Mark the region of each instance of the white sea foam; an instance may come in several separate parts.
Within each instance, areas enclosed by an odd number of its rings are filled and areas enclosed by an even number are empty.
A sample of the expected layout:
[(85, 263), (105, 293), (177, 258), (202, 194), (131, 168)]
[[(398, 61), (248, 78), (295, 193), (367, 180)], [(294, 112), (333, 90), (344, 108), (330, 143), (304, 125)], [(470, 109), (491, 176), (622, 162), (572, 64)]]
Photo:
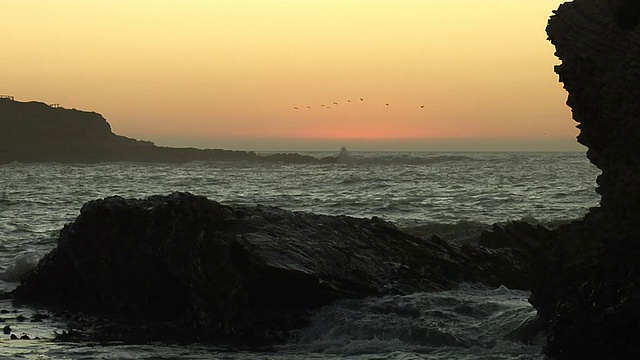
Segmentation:
[(14, 262), (10, 264), (4, 270), (0, 271), (0, 279), (6, 282), (16, 282), (20, 280), (23, 275), (32, 270), (36, 267), (43, 255), (41, 253), (33, 252), (26, 252), (22, 253), (15, 257)]
[[(529, 354), (528, 359), (540, 359), (540, 345), (527, 345), (508, 340), (506, 335), (515, 330), (523, 323), (535, 317), (535, 311), (527, 301), (529, 293), (524, 291), (510, 290), (503, 286), (492, 290), (481, 285), (463, 284), (460, 289), (433, 293), (420, 293), (404, 296), (390, 296), (338, 301), (315, 311), (311, 326), (299, 332), (296, 345), (309, 351), (337, 355), (369, 354), (373, 356), (381, 352), (398, 352), (406, 354), (429, 354), (436, 358), (482, 358), (483, 354), (516, 351), (522, 355)], [(431, 354), (442, 353), (445, 348), (445, 356)]]

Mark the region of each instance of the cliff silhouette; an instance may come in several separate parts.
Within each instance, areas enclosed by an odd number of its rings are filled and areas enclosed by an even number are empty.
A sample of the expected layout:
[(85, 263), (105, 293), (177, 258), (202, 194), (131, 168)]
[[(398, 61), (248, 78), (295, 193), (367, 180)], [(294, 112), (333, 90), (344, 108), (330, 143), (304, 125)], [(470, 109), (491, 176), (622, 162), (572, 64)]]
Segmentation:
[(600, 206), (591, 209), (585, 218), (559, 228), (555, 233), (555, 239), (540, 255), (538, 284), (533, 288), (530, 301), (536, 308), (546, 334), (546, 354), (555, 359), (640, 359), (640, 279), (640, 124), (640, 86), (640, 67), (637, 62), (640, 57), (640, 3), (636, 0), (575, 0), (561, 5), (550, 19), (546, 30), (561, 62), (555, 70), (568, 93), (567, 103), (580, 130), (578, 141), (588, 147), (587, 158), (603, 172), (597, 179)]
[(24, 163), (38, 162), (85, 163), (112, 162), (178, 162), (201, 161), (261, 161), (302, 163), (335, 162), (337, 157), (318, 158), (297, 154), (281, 154), (259, 155), (251, 151), (237, 151), (217, 149), (176, 148), (157, 146), (151, 142), (138, 140), (114, 134), (107, 120), (99, 113), (50, 106), (41, 102), (21, 102), (8, 98), (0, 98), (0, 165), (16, 161)]

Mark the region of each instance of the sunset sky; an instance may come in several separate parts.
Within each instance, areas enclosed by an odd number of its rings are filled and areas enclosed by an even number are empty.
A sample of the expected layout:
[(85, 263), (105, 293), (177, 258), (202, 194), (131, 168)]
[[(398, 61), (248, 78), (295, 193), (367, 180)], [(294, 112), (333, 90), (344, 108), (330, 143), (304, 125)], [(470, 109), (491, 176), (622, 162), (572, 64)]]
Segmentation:
[(562, 1), (540, 0), (193, 0), (86, 1), (78, 0), (0, 0), (0, 21), (2, 32), (0, 64), (0, 94), (12, 95), (21, 102), (34, 100), (102, 113), (117, 134), (152, 141), (159, 145), (256, 150), (337, 150), (341, 145), (357, 150), (583, 150), (574, 140), (577, 134), (564, 91), (552, 69), (558, 61), (544, 31), (548, 18)]

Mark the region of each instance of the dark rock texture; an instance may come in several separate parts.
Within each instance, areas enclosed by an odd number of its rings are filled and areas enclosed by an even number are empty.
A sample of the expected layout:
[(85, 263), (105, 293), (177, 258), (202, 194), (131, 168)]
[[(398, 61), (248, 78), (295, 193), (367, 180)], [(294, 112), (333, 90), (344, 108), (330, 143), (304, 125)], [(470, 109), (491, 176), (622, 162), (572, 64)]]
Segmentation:
[(555, 69), (569, 94), (567, 103), (572, 109), (574, 120), (578, 122), (580, 131), (577, 141), (588, 147), (587, 155), (591, 162), (603, 171), (598, 180), (602, 211), (624, 213), (637, 213), (640, 209), (640, 159), (638, 145), (640, 141), (640, 100), (640, 31), (623, 29), (615, 20), (615, 12), (624, 11), (626, 4), (637, 4), (637, 0), (629, 1), (578, 0), (561, 5), (549, 22), (547, 29), (549, 38), (556, 48), (556, 55), (563, 61)]
[(530, 302), (536, 307), (539, 317), (543, 319), (547, 338), (547, 351), (554, 359), (640, 359), (640, 345), (637, 340), (640, 335), (640, 223), (618, 223), (605, 218), (597, 219), (591, 217), (562, 227), (556, 233), (557, 245), (543, 255), (545, 259), (539, 265), (540, 283), (533, 289)]
[(479, 245), (488, 248), (497, 249), (504, 248), (521, 249), (529, 256), (534, 256), (537, 250), (548, 245), (553, 241), (554, 236), (554, 232), (550, 229), (543, 225), (536, 225), (521, 221), (514, 221), (504, 225), (494, 224), (490, 231), (483, 231), (480, 236)]
[(337, 161), (338, 157), (329, 157), (321, 159), (297, 154), (276, 154), (261, 156), (251, 152), (216, 149), (175, 148), (157, 146), (150, 142), (137, 140), (113, 134), (107, 121), (98, 113), (81, 111), (73, 109), (55, 108), (40, 102), (21, 102), (6, 98), (0, 98), (0, 164), (14, 162), (42, 162), (87, 163), (124, 161), (143, 162), (231, 161), (260, 161), (302, 163), (328, 163)]
[(119, 319), (144, 325), (153, 340), (168, 339), (179, 334), (189, 341), (241, 341), (245, 343), (279, 340), (289, 330), (304, 326), (308, 310), (340, 298), (387, 294), (398, 294), (452, 288), (462, 281), (484, 282), (497, 287), (502, 284), (512, 288), (527, 287), (525, 270), (528, 266), (519, 263), (519, 254), (508, 249), (490, 250), (478, 247), (452, 245), (436, 237), (425, 239), (406, 234), (380, 219), (359, 219), (343, 216), (328, 216), (291, 212), (271, 207), (229, 207), (189, 193), (174, 193), (167, 196), (155, 196), (142, 200), (112, 197), (87, 203), (76, 220), (61, 230), (57, 248), (47, 255), (33, 272), (27, 275), (13, 294), (15, 301)]
[(623, 29), (628, 30), (632, 30), (636, 28), (640, 20), (640, 3), (636, 0), (609, 0), (609, 5), (612, 10), (616, 24)]
[(602, 196), (600, 207), (592, 209), (584, 219), (562, 226), (555, 232), (556, 242), (541, 254), (538, 283), (533, 289), (530, 301), (536, 307), (543, 322), (547, 338), (546, 351), (555, 359), (640, 359), (640, 221), (640, 30), (637, 25), (640, 17), (640, 2), (628, 0), (603, 1), (599, 0), (576, 0), (562, 5), (548, 23), (547, 32), (562, 63), (555, 69), (569, 94), (567, 104), (571, 107), (580, 132), (578, 141), (589, 148), (587, 156), (603, 173), (598, 179), (598, 191)]

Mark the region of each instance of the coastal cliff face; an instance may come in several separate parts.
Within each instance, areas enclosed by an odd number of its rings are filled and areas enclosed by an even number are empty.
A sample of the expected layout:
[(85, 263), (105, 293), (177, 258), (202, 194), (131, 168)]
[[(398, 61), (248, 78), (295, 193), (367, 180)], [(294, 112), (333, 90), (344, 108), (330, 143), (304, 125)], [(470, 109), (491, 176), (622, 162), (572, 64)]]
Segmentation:
[(539, 266), (540, 280), (532, 291), (531, 301), (543, 321), (547, 339), (546, 352), (556, 359), (632, 359), (640, 358), (640, 272), (640, 30), (640, 2), (633, 0), (577, 0), (561, 5), (549, 22), (547, 32), (562, 63), (555, 69), (569, 94), (567, 104), (572, 108), (573, 116), (580, 130), (578, 141), (589, 148), (586, 156), (603, 172), (597, 179), (602, 206), (593, 209), (584, 219), (562, 227), (556, 231), (557, 242), (548, 250)]
[[(80, 158), (83, 150), (104, 148), (122, 141), (112, 132), (109, 124), (100, 114), (89, 112), (59, 108), (53, 108), (43, 103), (37, 102), (23, 103), (4, 98), (0, 102), (0, 163), (11, 161), (48, 161), (63, 157), (74, 158)], [(85, 153), (87, 160), (89, 155)]]
[(640, 13), (638, 1), (577, 0), (561, 5), (549, 22), (547, 29), (550, 41), (556, 46), (556, 54), (562, 62), (555, 69), (569, 94), (567, 103), (572, 109), (574, 120), (578, 122), (580, 131), (578, 141), (589, 148), (587, 155), (591, 162), (603, 171), (598, 180), (598, 192), (602, 195), (601, 206), (602, 210), (622, 215), (628, 212), (635, 213), (640, 210), (640, 158), (637, 151), (640, 140), (640, 85), (640, 33), (636, 28)]
[(0, 98), (0, 165), (14, 161), (27, 163), (33, 162), (88, 163), (125, 161), (144, 162), (230, 161), (262, 161), (300, 163), (319, 163), (336, 162), (338, 157), (329, 157), (321, 159), (297, 154), (274, 154), (261, 156), (252, 152), (215, 149), (175, 148), (157, 146), (148, 141), (141, 141), (114, 134), (107, 120), (101, 114), (72, 109), (56, 108), (40, 102), (21, 102), (8, 98)]

